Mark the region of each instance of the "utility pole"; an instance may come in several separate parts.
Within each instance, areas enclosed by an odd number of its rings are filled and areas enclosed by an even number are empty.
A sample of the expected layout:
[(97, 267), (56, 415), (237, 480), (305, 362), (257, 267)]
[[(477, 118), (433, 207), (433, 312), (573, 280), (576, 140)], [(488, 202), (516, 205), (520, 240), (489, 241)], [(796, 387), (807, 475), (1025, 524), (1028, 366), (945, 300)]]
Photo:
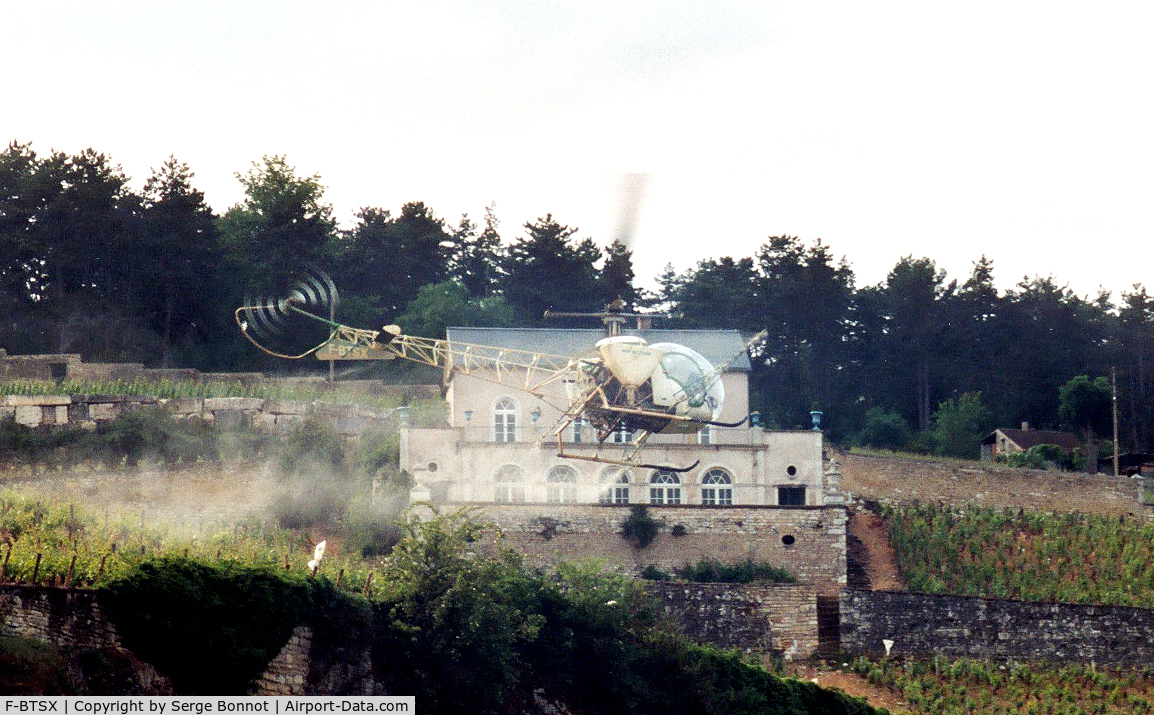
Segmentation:
[(1118, 413), (1116, 376), (1116, 366), (1112, 366), (1111, 375), (1112, 399), (1113, 433), (1113, 473), (1115, 477), (1119, 476), (1119, 446), (1118, 442), (1119, 438)]

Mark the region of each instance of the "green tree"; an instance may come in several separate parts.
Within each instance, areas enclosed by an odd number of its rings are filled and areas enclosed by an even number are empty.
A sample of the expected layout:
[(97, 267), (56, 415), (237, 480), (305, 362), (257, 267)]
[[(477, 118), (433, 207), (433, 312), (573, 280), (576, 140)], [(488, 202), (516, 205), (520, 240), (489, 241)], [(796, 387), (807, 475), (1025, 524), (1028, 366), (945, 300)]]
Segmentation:
[(905, 449), (910, 442), (911, 432), (908, 424), (904, 418), (895, 411), (876, 406), (869, 409), (864, 415), (862, 427), (858, 435), (858, 442), (865, 446), (883, 449), (898, 450)]
[(449, 276), (466, 288), (469, 294), (477, 298), (487, 298), (494, 294), (499, 285), (502, 256), (501, 241), (498, 229), (499, 222), (495, 214), (494, 205), (490, 205), (485, 212), (485, 227), (478, 233), (476, 225), (464, 215), (452, 237), (452, 249), (448, 269)]
[(1151, 443), (1151, 428), (1154, 423), (1154, 363), (1151, 353), (1151, 346), (1154, 342), (1154, 297), (1149, 296), (1142, 285), (1136, 284), (1131, 292), (1124, 292), (1118, 318), (1118, 375), (1120, 408), (1125, 418), (1125, 431), (1129, 433), (1129, 439), (1134, 451), (1149, 451)]
[(1113, 332), (1109, 303), (1101, 294), (1094, 302), (1077, 296), (1066, 286), (1059, 285), (1052, 277), (1024, 280), (1014, 289), (1008, 292), (1005, 305), (1008, 325), (1013, 337), (999, 357), (1003, 374), (1013, 378), (1000, 387), (1018, 406), (1018, 418), (1040, 425), (1053, 424), (1060, 407), (1058, 387), (1080, 374), (1105, 374), (1112, 363), (1108, 339)]
[(757, 291), (758, 275), (752, 258), (723, 258), (701, 260), (695, 267), (679, 275), (670, 268), (659, 278), (661, 300), (668, 305), (671, 311), (680, 315), (679, 323), (690, 328), (731, 328), (753, 332), (759, 331), (763, 320), (758, 307)]
[(342, 284), (350, 294), (366, 301), (379, 314), (362, 316), (366, 321), (393, 320), (400, 315), (422, 286), (442, 282), (447, 276), (452, 237), (446, 230), (443, 221), (421, 202), (403, 204), (400, 214), (395, 217), (388, 210), (368, 207), (362, 209), (356, 214), (358, 221), (346, 238), (340, 259)]
[(504, 261), (503, 294), (520, 324), (539, 325), (545, 310), (590, 311), (601, 309), (601, 293), (595, 264), (601, 257), (601, 250), (589, 239), (575, 240), (576, 229), (558, 223), (550, 213), (533, 223), (525, 223), (527, 235), (517, 240), (508, 248)]
[(966, 393), (955, 399), (948, 399), (939, 403), (938, 408), (933, 417), (931, 435), (937, 453), (942, 455), (970, 459), (976, 459), (979, 455), (979, 445), (981, 440), (991, 428), (989, 412), (983, 402), (981, 393)]
[(136, 287), (142, 309), (152, 316), (153, 324), (160, 328), (163, 344), (162, 366), (170, 366), (175, 332), (182, 334), (188, 343), (194, 341), (197, 323), (208, 326), (213, 289), (217, 289), (214, 267), (219, 255), (215, 218), (202, 192), (192, 186), (193, 173), (188, 165), (170, 157), (159, 170), (154, 171), (143, 188), (144, 231), (141, 243), (140, 262), (142, 273)]
[(604, 264), (600, 272), (599, 279), (602, 289), (601, 295), (603, 300), (607, 304), (620, 300), (622, 309), (629, 310), (634, 308), (638, 301), (638, 292), (634, 285), (634, 274), (632, 260), (632, 253), (622, 241), (616, 239), (605, 251), (606, 256)]
[(1109, 380), (1105, 377), (1090, 378), (1086, 375), (1079, 375), (1072, 378), (1059, 388), (1059, 417), (1064, 424), (1081, 432), (1084, 440), (1087, 444), (1093, 443), (1095, 437), (1106, 433), (1111, 429), (1112, 415), (1112, 392)]
[(513, 324), (513, 315), (501, 295), (487, 298), (472, 298), (464, 286), (452, 281), (423, 285), (398, 321), (406, 333), (433, 338), (444, 338), (448, 326), (509, 326)]
[(276, 294), (307, 264), (326, 265), (336, 232), (331, 205), (323, 200), (324, 187), (318, 174), (299, 177), (284, 155), (266, 155), (246, 172), (235, 174), (245, 189), (245, 199), (222, 215), (219, 223), (222, 240), (249, 284), (260, 292)]
[[(828, 408), (853, 404), (852, 394), (856, 381), (848, 378), (848, 346), (850, 309), (853, 293), (854, 275), (845, 259), (835, 260), (830, 250), (819, 239), (806, 246), (796, 236), (771, 236), (757, 254), (758, 273), (754, 297), (760, 324), (755, 327), (767, 329), (768, 337), (754, 365), (753, 379), (761, 396), (763, 412), (776, 413), (780, 422), (789, 425), (804, 425), (813, 406)], [(838, 408), (822, 425), (827, 431), (844, 432), (846, 410)]]
[(907, 256), (901, 259), (889, 273), (884, 284), (872, 289), (870, 305), (878, 311), (870, 328), (875, 331), (872, 339), (875, 352), (869, 356), (874, 378), (888, 393), (882, 403), (902, 408), (903, 413), (913, 417), (920, 431), (929, 429), (931, 400), (935, 391), (935, 372), (940, 364), (940, 348), (946, 327), (943, 319), (944, 305), (955, 289), (955, 284), (946, 284), (946, 273), (938, 270), (932, 259)]

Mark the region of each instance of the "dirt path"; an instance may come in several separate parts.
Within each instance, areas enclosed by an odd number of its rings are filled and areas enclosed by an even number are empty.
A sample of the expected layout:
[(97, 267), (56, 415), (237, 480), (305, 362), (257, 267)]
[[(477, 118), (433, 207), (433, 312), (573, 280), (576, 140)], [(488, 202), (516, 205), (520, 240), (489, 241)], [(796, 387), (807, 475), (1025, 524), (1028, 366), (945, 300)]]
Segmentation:
[(887, 709), (893, 715), (927, 715), (913, 708), (897, 695), (887, 690), (873, 685), (860, 676), (851, 672), (808, 664), (799, 664), (791, 675), (796, 678), (813, 682), (824, 688), (836, 689), (852, 697), (865, 698), (868, 704), (874, 707)]
[(865, 561), (863, 565), (869, 584), (870, 590), (905, 591), (905, 585), (898, 569), (894, 552), (889, 540), (887, 531), (883, 521), (878, 515), (868, 512), (860, 511), (852, 514), (849, 524), (849, 533), (860, 541), (864, 549)]

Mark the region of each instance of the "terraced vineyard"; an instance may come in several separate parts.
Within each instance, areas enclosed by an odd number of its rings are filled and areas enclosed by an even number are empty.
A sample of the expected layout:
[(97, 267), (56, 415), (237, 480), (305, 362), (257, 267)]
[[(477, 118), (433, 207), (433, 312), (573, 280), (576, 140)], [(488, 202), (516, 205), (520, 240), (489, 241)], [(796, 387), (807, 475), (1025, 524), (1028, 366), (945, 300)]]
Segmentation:
[[(142, 561), (160, 557), (187, 557), (209, 561), (228, 561), (247, 566), (264, 567), (274, 566), (303, 573), (315, 547), (298, 534), (254, 517), (241, 523), (204, 524), (195, 528), (177, 528), (163, 523), (143, 524), (132, 519), (100, 517), (74, 504), (0, 491), (0, 582), (72, 584), (79, 586), (99, 585), (126, 574)], [(323, 563), (322, 572), (334, 579), (340, 574), (343, 587), (361, 591), (375, 565), (367, 561), (342, 555)]]
[(931, 504), (908, 504), (897, 507), (885, 506), (881, 509), (900, 568), (910, 591), (956, 594), (1028, 600), (1154, 607), (1154, 525), (1134, 518), (1074, 513), (1046, 514), (1009, 509), (971, 508), (965, 510)]
[(946, 659), (874, 661), (859, 657), (852, 665), (852, 669), (872, 684), (899, 694), (912, 706), (923, 712), (938, 715), (967, 715), (973, 713), (988, 715), (1090, 715), (1110, 713), (1133, 714), (1154, 712), (1154, 670), (1107, 670), (1088, 665), (1030, 665), (1019, 663), (1000, 664), (985, 660), (950, 660)]

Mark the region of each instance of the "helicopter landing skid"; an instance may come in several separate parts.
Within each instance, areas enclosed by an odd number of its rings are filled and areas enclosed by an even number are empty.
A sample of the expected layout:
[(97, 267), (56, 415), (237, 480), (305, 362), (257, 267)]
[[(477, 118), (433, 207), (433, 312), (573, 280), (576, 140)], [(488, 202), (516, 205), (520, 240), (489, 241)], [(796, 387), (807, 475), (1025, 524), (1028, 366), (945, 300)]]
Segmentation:
[(617, 459), (598, 456), (578, 455), (565, 452), (562, 450), (557, 453), (558, 458), (573, 459), (633, 468), (643, 468), (676, 473), (685, 473), (695, 469), (700, 463), (700, 459), (687, 466), (683, 467), (645, 463), (639, 463), (622, 459)]

